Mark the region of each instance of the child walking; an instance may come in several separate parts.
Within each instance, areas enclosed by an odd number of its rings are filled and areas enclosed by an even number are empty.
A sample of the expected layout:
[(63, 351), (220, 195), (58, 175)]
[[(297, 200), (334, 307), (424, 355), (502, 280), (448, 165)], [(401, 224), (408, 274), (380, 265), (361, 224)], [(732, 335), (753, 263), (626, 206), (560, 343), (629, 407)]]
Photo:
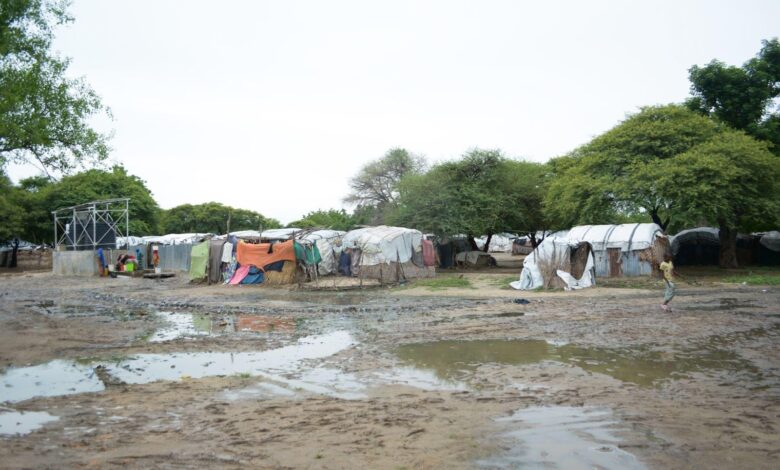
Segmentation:
[(669, 305), (675, 294), (676, 287), (674, 283), (674, 266), (672, 261), (672, 257), (669, 253), (664, 256), (664, 262), (659, 264), (659, 268), (663, 273), (664, 279), (666, 286), (664, 296), (664, 301), (661, 306), (662, 310), (667, 312), (671, 312), (671, 308)]

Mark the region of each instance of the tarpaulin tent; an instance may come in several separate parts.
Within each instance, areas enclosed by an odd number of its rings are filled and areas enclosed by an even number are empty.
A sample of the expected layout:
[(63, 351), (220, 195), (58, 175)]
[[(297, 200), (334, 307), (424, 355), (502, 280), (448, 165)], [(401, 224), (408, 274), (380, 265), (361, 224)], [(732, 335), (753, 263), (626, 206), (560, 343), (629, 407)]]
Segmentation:
[(275, 241), (289, 240), (294, 238), (296, 234), (303, 232), (303, 230), (299, 228), (281, 228), (279, 229), (272, 229), (264, 230), (261, 234), (261, 238), (263, 239)]
[(422, 245), (422, 233), (417, 230), (400, 227), (378, 226), (349, 231), (342, 239), (342, 247), (351, 257), (351, 274), (365, 278), (378, 279), (382, 282), (421, 277), (430, 277), (435, 275), (435, 267), (425, 267), (423, 260)]
[[(500, 234), (495, 234), (491, 237), (487, 252), (491, 253), (511, 253), (514, 240), (519, 237), (515, 234), (507, 233), (498, 233)], [(486, 244), (488, 236), (483, 236), (475, 239), (477, 246), (480, 250), (484, 250), (485, 242)]]
[(670, 240), (671, 251), (674, 258), (674, 263), (679, 266), (690, 265), (718, 265), (719, 261), (720, 242), (719, 237), (719, 229), (712, 227), (699, 227), (684, 230), (671, 237)]
[[(689, 265), (708, 265), (715, 266), (719, 264), (721, 246), (718, 227), (698, 227), (684, 230), (671, 237), (671, 250), (673, 254), (675, 264), (682, 266)], [(761, 233), (747, 234), (738, 234), (736, 242), (736, 249), (737, 261), (740, 266), (755, 265), (780, 265), (780, 233), (775, 231)]]
[(521, 290), (529, 290), (539, 288), (557, 288), (561, 287), (567, 290), (589, 287), (595, 284), (595, 260), (590, 243), (551, 236), (543, 240), (535, 250), (524, 259), (520, 279), (509, 284), (514, 288)]
[(593, 225), (577, 226), (566, 232), (558, 232), (554, 236), (572, 241), (581, 241), (590, 243), (594, 254), (596, 275), (606, 277), (640, 276), (654, 274), (657, 269), (657, 264), (663, 261), (664, 255), (670, 253), (669, 240), (663, 233), (661, 227), (653, 223), (635, 223), (616, 225)]
[(321, 259), (318, 265), (318, 273), (321, 275), (336, 273), (338, 266), (338, 262), (341, 251), (342, 238), (347, 232), (332, 230), (317, 230), (301, 236), (298, 240), (302, 245), (315, 245), (319, 252)]

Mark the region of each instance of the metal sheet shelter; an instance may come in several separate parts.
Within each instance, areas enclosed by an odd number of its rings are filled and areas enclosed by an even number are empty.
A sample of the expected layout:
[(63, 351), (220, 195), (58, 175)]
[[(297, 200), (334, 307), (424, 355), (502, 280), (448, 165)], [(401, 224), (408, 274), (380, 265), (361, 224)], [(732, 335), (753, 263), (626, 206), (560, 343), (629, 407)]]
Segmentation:
[(69, 207), (58, 209), (52, 212), (54, 220), (54, 239), (57, 250), (94, 250), (98, 248), (116, 248), (116, 237), (129, 237), (129, 198), (96, 201)]

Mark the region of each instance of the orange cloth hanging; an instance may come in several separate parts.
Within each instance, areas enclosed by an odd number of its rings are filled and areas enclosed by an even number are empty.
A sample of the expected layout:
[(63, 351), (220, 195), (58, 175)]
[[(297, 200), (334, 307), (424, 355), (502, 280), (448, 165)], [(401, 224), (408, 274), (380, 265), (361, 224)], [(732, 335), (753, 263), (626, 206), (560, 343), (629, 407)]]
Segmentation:
[(280, 261), (296, 261), (294, 246), (294, 242), (291, 240), (273, 244), (272, 253), (268, 253), (271, 243), (249, 244), (239, 240), (237, 250), (237, 254), (236, 258), (238, 263), (243, 266), (248, 265), (253, 265), (259, 268), (263, 268), (269, 264)]

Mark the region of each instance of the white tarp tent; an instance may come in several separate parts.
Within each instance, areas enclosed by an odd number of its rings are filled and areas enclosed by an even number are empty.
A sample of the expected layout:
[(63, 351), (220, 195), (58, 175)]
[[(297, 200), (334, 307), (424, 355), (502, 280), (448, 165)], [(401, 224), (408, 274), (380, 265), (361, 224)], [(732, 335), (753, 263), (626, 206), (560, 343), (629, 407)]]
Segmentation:
[(117, 237), (116, 246), (120, 248), (128, 246), (135, 246), (147, 244), (169, 245), (192, 244), (200, 242), (202, 239), (212, 237), (212, 233), (186, 233), (182, 234), (168, 234), (159, 236), (129, 237)]
[(620, 248), (622, 252), (648, 249), (653, 243), (656, 237), (663, 234), (661, 227), (653, 223), (635, 223), (633, 224), (607, 225), (590, 225), (576, 226), (569, 231), (566, 236), (569, 240), (586, 241), (590, 243), (594, 251), (603, 251), (612, 248)]
[[(511, 253), (514, 240), (519, 237), (517, 235), (508, 233), (499, 233), (492, 236), (488, 250), (489, 253)], [(485, 243), (487, 242), (487, 236), (483, 236), (475, 239), (477, 246), (480, 250), (484, 250)]]
[[(530, 290), (542, 287), (553, 287), (556, 276), (562, 282), (565, 290), (579, 289), (589, 287), (595, 284), (595, 260), (589, 243), (569, 239), (550, 236), (545, 239), (536, 249), (524, 259), (520, 279), (509, 284), (514, 288), (520, 290)], [(575, 270), (583, 269), (580, 277), (576, 278), (571, 272)], [(583, 268), (583, 256), (585, 260)]]
[(320, 275), (325, 275), (337, 272), (339, 259), (342, 248), (342, 238), (346, 232), (333, 230), (318, 230), (309, 233), (301, 237), (298, 241), (303, 244), (315, 244), (321, 256), (321, 261), (318, 266), (318, 271)]
[(568, 240), (587, 242), (591, 245), (595, 261), (596, 275), (606, 277), (641, 276), (652, 274), (655, 264), (663, 260), (664, 255), (669, 252), (668, 238), (664, 235), (661, 227), (653, 223), (633, 223), (616, 225), (591, 225), (577, 226), (566, 232), (554, 234), (554, 236), (565, 236)]
[(780, 252), (780, 232), (776, 231), (771, 231), (762, 234), (760, 240), (760, 244), (768, 249), (773, 251)]
[(278, 229), (272, 229), (264, 230), (261, 235), (263, 239), (276, 240), (287, 240), (292, 239), (297, 232), (302, 232), (302, 229), (298, 228), (282, 228)]
[(403, 263), (409, 262), (416, 252), (421, 253), (422, 249), (422, 233), (417, 230), (399, 227), (383, 226), (376, 226), (350, 231), (342, 238), (342, 248), (356, 248), (361, 250), (360, 265), (370, 266), (394, 262)]

